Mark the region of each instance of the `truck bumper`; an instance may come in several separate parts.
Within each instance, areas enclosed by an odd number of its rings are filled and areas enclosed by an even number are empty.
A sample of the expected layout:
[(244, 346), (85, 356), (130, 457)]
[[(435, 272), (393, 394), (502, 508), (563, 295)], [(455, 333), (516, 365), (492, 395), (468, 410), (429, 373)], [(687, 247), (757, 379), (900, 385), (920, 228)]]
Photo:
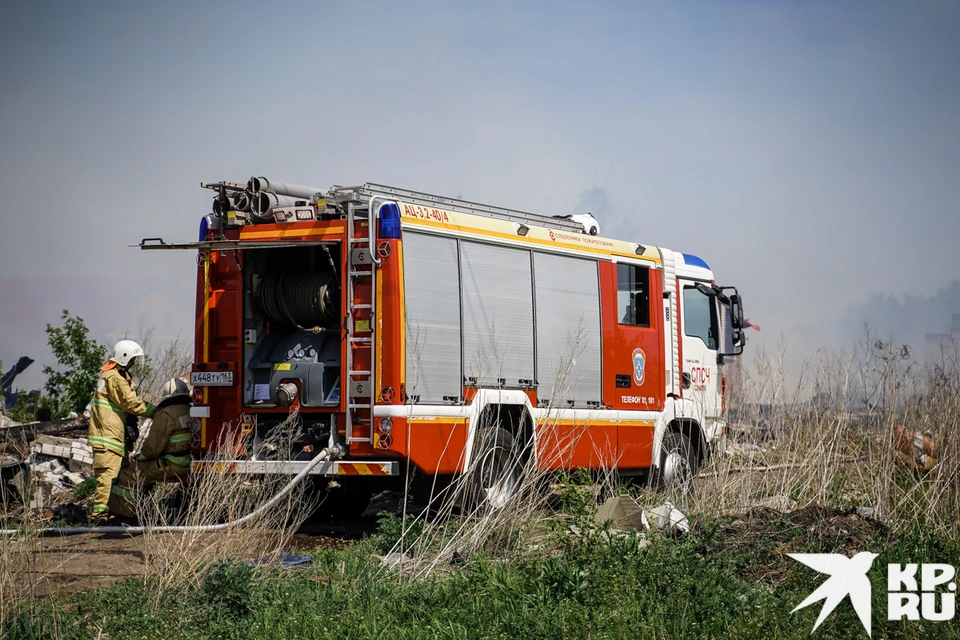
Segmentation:
[[(308, 461), (273, 461), (255, 460), (209, 461), (197, 460), (191, 464), (191, 474), (214, 473), (227, 473), (261, 475), (297, 475), (307, 466)], [(312, 469), (308, 475), (339, 476), (395, 476), (399, 474), (399, 463), (395, 461), (351, 461), (339, 460), (321, 462)]]

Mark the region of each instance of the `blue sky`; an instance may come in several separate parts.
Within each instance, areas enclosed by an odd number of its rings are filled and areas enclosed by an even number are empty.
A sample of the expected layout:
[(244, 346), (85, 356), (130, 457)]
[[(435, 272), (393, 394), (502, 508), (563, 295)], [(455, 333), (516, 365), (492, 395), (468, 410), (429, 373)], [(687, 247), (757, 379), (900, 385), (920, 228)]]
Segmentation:
[(775, 343), (783, 336), (789, 349), (799, 353), (841, 344), (840, 320), (872, 293), (930, 295), (960, 276), (960, 115), (960, 1), (928, 0), (913, 2), (783, 2), (277, 3), (29, 3), (8, 8), (0, 30), (0, 209), (0, 357), (8, 365), (24, 353), (39, 360), (23, 385), (40, 385), (39, 364), (50, 361), (42, 328), (65, 308), (81, 315), (105, 342), (153, 326), (159, 339), (191, 335), (194, 259), (184, 252), (158, 255), (127, 248), (147, 235), (190, 240), (211, 201), (200, 180), (244, 180), (252, 175), (317, 186), (375, 181), (553, 214), (593, 208), (604, 234), (698, 254), (711, 264), (720, 282), (741, 287), (750, 317), (764, 328), (751, 344)]

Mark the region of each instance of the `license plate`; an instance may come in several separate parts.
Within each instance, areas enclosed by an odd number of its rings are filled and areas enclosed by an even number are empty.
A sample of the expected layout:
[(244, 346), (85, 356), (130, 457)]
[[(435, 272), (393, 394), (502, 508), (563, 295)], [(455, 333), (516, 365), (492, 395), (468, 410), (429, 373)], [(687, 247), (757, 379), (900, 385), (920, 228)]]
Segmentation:
[(190, 381), (192, 386), (233, 386), (234, 380), (232, 371), (192, 371)]

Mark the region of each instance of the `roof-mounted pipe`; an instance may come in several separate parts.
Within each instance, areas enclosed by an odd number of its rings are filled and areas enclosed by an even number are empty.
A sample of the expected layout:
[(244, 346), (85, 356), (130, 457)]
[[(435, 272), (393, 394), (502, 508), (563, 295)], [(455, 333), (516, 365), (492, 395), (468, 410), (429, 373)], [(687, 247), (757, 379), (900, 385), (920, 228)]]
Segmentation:
[(323, 189), (306, 186), (280, 182), (272, 181), (264, 177), (251, 177), (247, 183), (247, 190), (255, 195), (260, 193), (267, 192), (273, 193), (279, 196), (287, 196), (296, 198), (309, 200), (314, 197), (317, 193), (321, 193)]

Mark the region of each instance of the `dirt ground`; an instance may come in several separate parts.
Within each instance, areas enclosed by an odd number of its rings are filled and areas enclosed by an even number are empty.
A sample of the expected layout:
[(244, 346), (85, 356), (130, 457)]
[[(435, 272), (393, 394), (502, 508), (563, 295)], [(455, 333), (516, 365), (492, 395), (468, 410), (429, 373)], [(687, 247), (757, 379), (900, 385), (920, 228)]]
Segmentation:
[[(85, 533), (71, 536), (49, 536), (29, 541), (11, 539), (11, 555), (25, 560), (14, 572), (25, 584), (33, 585), (33, 596), (40, 597), (55, 595), (61, 596), (105, 586), (131, 576), (143, 577), (147, 572), (148, 563), (143, 536), (133, 535)], [(288, 551), (295, 553), (310, 553), (325, 548), (343, 548), (372, 531), (376, 524), (374, 520), (365, 518), (348, 524), (336, 525), (304, 525), (293, 537)], [(23, 545), (23, 551), (17, 550), (17, 545)]]

